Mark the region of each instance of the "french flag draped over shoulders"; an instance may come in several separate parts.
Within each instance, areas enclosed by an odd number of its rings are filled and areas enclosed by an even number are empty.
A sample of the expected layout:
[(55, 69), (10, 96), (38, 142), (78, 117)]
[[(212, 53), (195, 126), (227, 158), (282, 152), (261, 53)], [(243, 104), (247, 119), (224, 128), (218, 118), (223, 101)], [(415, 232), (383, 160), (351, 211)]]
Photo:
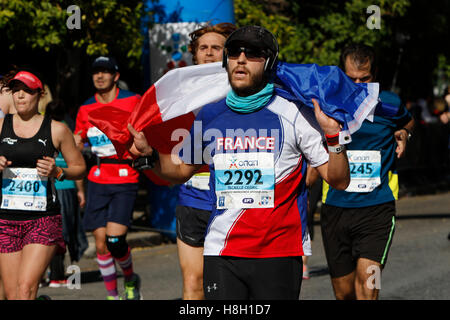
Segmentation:
[(131, 113), (122, 112), (111, 106), (105, 106), (92, 111), (88, 117), (90, 122), (107, 135), (114, 145), (119, 157), (123, 157), (124, 152), (132, 145), (132, 137), (127, 128), (128, 122), (138, 131), (143, 131), (150, 145), (162, 153), (170, 153), (173, 146), (180, 142), (171, 140), (172, 131), (181, 128), (189, 130), (198, 111), (205, 105), (223, 99), (230, 89), (226, 73), (219, 63), (205, 64), (174, 69), (168, 72), (149, 88)]
[[(89, 121), (107, 135), (114, 145), (119, 158), (124, 157), (124, 152), (132, 145), (132, 137), (127, 128), (128, 122), (138, 131), (143, 131), (150, 145), (162, 153), (170, 153), (173, 147), (183, 139), (173, 140), (171, 136), (174, 130), (180, 128), (189, 130), (197, 113), (204, 105), (224, 99), (231, 88), (229, 84), (227, 74), (221, 62), (217, 62), (174, 69), (168, 72), (150, 87), (131, 113), (124, 112), (110, 106), (99, 108), (89, 113)], [(351, 134), (359, 129), (365, 118), (370, 119), (373, 115), (378, 101), (379, 83), (355, 84), (337, 66), (319, 66), (315, 64), (291, 64), (279, 62), (277, 67), (276, 76), (274, 81), (276, 93), (291, 101), (295, 102), (299, 108), (306, 106), (313, 108), (312, 97), (318, 101), (324, 113), (340, 122), (343, 127), (339, 141), (343, 144), (351, 142)]]

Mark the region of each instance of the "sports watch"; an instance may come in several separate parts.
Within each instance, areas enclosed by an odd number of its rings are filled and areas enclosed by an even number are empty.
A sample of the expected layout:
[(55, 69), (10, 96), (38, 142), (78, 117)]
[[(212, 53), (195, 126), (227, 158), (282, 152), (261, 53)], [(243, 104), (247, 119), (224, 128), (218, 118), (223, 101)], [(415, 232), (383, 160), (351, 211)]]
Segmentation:
[(407, 138), (408, 142), (410, 140), (412, 136), (411, 131), (404, 127), (403, 127), (399, 130), (405, 130), (407, 133)]
[(159, 159), (159, 155), (157, 151), (155, 150), (154, 149), (152, 155), (143, 157), (139, 157), (133, 160), (132, 167), (137, 170), (148, 170), (154, 168), (155, 164)]
[(340, 153), (345, 150), (345, 146), (341, 145), (336, 145), (334, 146), (328, 146), (328, 151), (331, 152), (339, 154)]
[(59, 181), (64, 181), (66, 176), (64, 170), (62, 168), (58, 167), (59, 171), (58, 169), (58, 174), (56, 175), (56, 179)]

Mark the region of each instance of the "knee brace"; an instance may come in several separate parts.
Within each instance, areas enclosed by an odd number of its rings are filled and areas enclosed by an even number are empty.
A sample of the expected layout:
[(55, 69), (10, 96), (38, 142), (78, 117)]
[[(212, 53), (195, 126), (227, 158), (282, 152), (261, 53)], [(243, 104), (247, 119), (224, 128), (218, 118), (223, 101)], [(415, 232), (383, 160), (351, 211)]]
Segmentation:
[(126, 234), (119, 236), (112, 236), (106, 235), (106, 244), (107, 248), (111, 254), (114, 258), (120, 258), (124, 257), (127, 253), (128, 249), (128, 244), (126, 240)]

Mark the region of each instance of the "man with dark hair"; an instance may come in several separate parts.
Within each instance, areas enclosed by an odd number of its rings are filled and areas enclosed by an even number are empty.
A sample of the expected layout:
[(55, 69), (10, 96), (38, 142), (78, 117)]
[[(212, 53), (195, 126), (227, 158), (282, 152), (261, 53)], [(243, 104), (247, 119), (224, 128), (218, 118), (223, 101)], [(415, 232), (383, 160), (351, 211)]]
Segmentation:
[[(342, 146), (337, 143), (329, 146), (329, 155), (322, 143), (322, 131), (328, 137), (337, 136), (341, 130), (339, 123), (322, 112), (317, 102), (313, 100), (314, 108), (300, 108), (275, 93), (271, 79), (277, 65), (278, 45), (275, 37), (266, 29), (256, 26), (247, 26), (237, 30), (229, 36), (225, 44), (223, 64), (227, 71), (231, 89), (225, 99), (204, 106), (195, 119), (202, 122), (202, 132), (196, 132), (196, 126), (192, 126), (190, 138), (185, 139), (186, 149), (193, 147), (192, 157), (176, 162), (171, 159), (175, 155), (160, 154), (153, 171), (174, 183), (185, 183), (203, 164), (208, 164), (211, 174), (210, 185), (215, 204), (206, 234), (204, 252), (204, 289), (206, 299), (298, 299), (302, 280), (302, 255), (310, 253), (309, 235), (306, 226), (306, 188), (304, 178), (306, 167), (305, 161), (317, 169), (322, 177), (337, 189), (345, 189), (349, 181), (348, 160)], [(137, 156), (154, 156), (154, 151), (148, 144), (143, 132), (137, 132), (132, 126), (127, 125), (135, 141), (130, 151)], [(196, 163), (194, 159), (197, 154), (203, 154), (202, 163)], [(193, 143), (200, 136), (206, 138), (200, 143)]]
[[(101, 56), (96, 59), (92, 65), (92, 80), (97, 93), (85, 102), (80, 108), (76, 119), (75, 136), (79, 149), (83, 147), (84, 142), (89, 142), (93, 154), (97, 155), (97, 164), (92, 167), (89, 173), (87, 186), (88, 190), (83, 222), (85, 230), (93, 232), (95, 239), (98, 263), (108, 293), (107, 300), (120, 299), (117, 288), (117, 277), (115, 262), (119, 264), (123, 271), (125, 283), (125, 299), (130, 300), (137, 300), (142, 299), (140, 292), (140, 277), (134, 273), (130, 248), (126, 240), (128, 228), (131, 224), (135, 201), (138, 189), (139, 173), (131, 167), (131, 161), (119, 160), (112, 142), (102, 132), (88, 121), (88, 113), (104, 105), (111, 105), (125, 111), (131, 112), (140, 99), (139, 95), (128, 91), (119, 89), (117, 85), (120, 75), (117, 63), (112, 57), (105, 57)], [(81, 188), (83, 184), (77, 183), (77, 187)]]
[(365, 73), (363, 77), (359, 78), (352, 77), (353, 74), (349, 75), (350, 79), (356, 83), (361, 83), (374, 82), (378, 71), (378, 67), (374, 50), (371, 47), (361, 44), (354, 43), (344, 48), (340, 56), (340, 65), (341, 69), (346, 70), (346, 66), (354, 66), (358, 70)]
[[(414, 122), (405, 107), (401, 104), (398, 96), (391, 92), (382, 91), (379, 95), (381, 102), (396, 112), (392, 117), (375, 115), (372, 123), (366, 119), (359, 130), (352, 135), (352, 142), (347, 145), (347, 154), (350, 162), (351, 182), (345, 191), (336, 189), (324, 182), (323, 189), (321, 220), (322, 236), (334, 292), (337, 299), (377, 299), (380, 287), (381, 271), (386, 262), (395, 228), (395, 201), (398, 197), (398, 179), (395, 162), (395, 154), (399, 158), (404, 155), (407, 141), (410, 137)], [(374, 51), (371, 47), (359, 44), (354, 44), (342, 50), (341, 63), (346, 74), (356, 83), (366, 83), (375, 81), (376, 63)]]
[[(183, 278), (183, 299), (193, 300), (196, 299), (204, 299), (203, 284), (203, 248), (207, 226), (213, 206), (211, 192), (209, 186), (209, 167), (206, 165), (188, 181), (184, 184), (180, 186), (176, 211), (176, 225), (178, 254)], [(227, 38), (236, 28), (232, 23), (221, 23), (213, 26), (207, 25), (194, 31), (190, 35), (191, 41), (189, 47), (194, 64), (201, 64), (222, 61), (224, 44)]]

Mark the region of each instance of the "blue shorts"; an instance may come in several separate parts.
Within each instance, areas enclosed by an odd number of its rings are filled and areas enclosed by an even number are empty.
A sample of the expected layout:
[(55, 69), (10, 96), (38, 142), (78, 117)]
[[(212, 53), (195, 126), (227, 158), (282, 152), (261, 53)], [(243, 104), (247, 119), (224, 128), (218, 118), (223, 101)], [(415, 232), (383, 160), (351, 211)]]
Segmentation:
[(106, 227), (107, 222), (114, 222), (129, 227), (131, 224), (134, 207), (135, 202), (139, 185), (136, 183), (114, 184), (100, 184), (88, 181), (87, 190), (87, 197), (85, 210), (83, 218), (83, 226), (86, 231), (92, 231), (102, 227)]

